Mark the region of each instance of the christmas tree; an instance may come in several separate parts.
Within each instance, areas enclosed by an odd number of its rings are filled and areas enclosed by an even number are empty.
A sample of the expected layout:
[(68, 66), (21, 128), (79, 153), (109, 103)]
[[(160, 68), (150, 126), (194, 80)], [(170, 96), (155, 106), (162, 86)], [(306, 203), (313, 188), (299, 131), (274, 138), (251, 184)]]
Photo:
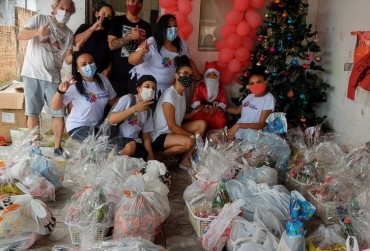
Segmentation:
[[(257, 44), (251, 57), (252, 65), (264, 66), (268, 77), (269, 91), (276, 97), (276, 106), (275, 111), (281, 112), (285, 112), (289, 123), (293, 126), (301, 124), (308, 126), (315, 125), (322, 122), (324, 118), (318, 117), (315, 112), (315, 107), (318, 103), (326, 101), (326, 91), (330, 85), (323, 82), (314, 72), (318, 70), (321, 71), (325, 70), (318, 64), (323, 59), (320, 55), (320, 46), (318, 45), (317, 32), (312, 30), (312, 25), (306, 25), (306, 18), (309, 6), (306, 0), (274, 0), (267, 5), (268, 11), (264, 20), (264, 24), (260, 29), (257, 39)], [(233, 100), (238, 106), (249, 93), (247, 87), (248, 75), (249, 69), (245, 69), (238, 79), (244, 83), (241, 92), (241, 97)]]

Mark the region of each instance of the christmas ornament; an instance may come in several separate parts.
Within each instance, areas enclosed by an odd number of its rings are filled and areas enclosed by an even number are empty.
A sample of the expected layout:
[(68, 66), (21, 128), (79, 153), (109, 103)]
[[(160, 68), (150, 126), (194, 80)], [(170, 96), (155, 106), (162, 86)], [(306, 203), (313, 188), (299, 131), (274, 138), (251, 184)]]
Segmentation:
[(299, 96), (299, 98), (303, 100), (304, 98), (305, 100), (305, 96), (306, 97), (304, 93), (301, 93)]
[(287, 18), (288, 16), (288, 14), (285, 10), (282, 15), (282, 18)]
[(269, 47), (269, 42), (265, 40), (262, 44), (262, 45), (264, 49), (268, 49)]
[(308, 53), (306, 56), (306, 60), (311, 60), (311, 57)]
[(314, 60), (317, 62), (321, 62), (322, 61), (322, 57), (320, 55), (316, 55), (318, 56), (315, 56)]
[(270, 71), (267, 67), (265, 70), (265, 74), (269, 74), (270, 72)]
[(264, 56), (260, 56), (259, 61), (262, 62), (266, 59), (265, 58)]
[(272, 46), (269, 51), (270, 51), (271, 54), (274, 54), (276, 51), (276, 47)]
[(278, 76), (278, 73), (276, 72), (271, 72), (271, 75), (274, 77)]
[(260, 61), (259, 60), (256, 64), (257, 66), (261, 66), (262, 65)]
[(264, 39), (263, 36), (259, 36), (257, 39), (258, 42), (261, 43), (265, 40)]
[(291, 61), (291, 63), (293, 66), (297, 66), (299, 64), (298, 60), (294, 59)]
[(295, 21), (291, 18), (288, 18), (287, 23), (289, 24), (293, 24), (294, 22)]
[(279, 47), (278, 46), (278, 50), (281, 54), (282, 53), (286, 50), (285, 49), (284, 47), (281, 43)]
[(273, 32), (272, 28), (267, 28), (267, 33), (268, 37), (272, 37), (273, 36)]
[(301, 66), (305, 69), (305, 70), (309, 68), (310, 67), (309, 64), (305, 63)]
[(293, 37), (292, 34), (288, 34), (287, 36), (287, 40), (292, 40)]
[(267, 25), (268, 27), (272, 27), (273, 23), (271, 22), (270, 21)]
[(280, 0), (274, 0), (275, 5), (276, 4), (278, 4), (282, 1)]
[(301, 41), (301, 44), (304, 48), (305, 47), (308, 45), (308, 41), (309, 40), (305, 39)]
[(239, 80), (243, 82), (245, 79), (243, 78), (245, 77), (241, 75), (240, 77), (239, 75)]
[(304, 118), (303, 115), (300, 119), (301, 122), (304, 123), (306, 122), (306, 118)]
[(294, 94), (293, 90), (291, 90), (287, 93), (287, 97), (291, 98), (295, 95)]
[(268, 18), (272, 18), (273, 17), (273, 13), (269, 12), (267, 15)]

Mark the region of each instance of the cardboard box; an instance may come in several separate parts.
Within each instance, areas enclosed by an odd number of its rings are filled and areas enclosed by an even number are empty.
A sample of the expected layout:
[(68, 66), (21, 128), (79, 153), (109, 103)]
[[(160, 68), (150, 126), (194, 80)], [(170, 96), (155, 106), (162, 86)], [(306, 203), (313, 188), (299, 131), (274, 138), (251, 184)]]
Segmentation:
[(7, 143), (11, 143), (12, 142), (10, 133), (10, 129), (22, 128), (26, 128), (27, 126), (26, 124), (27, 118), (25, 114), (25, 103), (23, 89), (22, 85), (17, 84), (13, 84), (0, 91), (0, 135), (2, 135)]

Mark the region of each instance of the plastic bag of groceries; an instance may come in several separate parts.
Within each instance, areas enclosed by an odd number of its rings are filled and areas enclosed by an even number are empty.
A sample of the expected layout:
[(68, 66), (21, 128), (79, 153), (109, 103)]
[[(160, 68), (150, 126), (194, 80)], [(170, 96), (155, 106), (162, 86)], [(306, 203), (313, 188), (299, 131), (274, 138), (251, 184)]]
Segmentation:
[(238, 199), (232, 203), (225, 204), (222, 210), (215, 220), (213, 220), (204, 231), (202, 238), (202, 245), (205, 250), (214, 250), (221, 251), (229, 238), (230, 234), (230, 225), (233, 219), (241, 212), (240, 210), (241, 206), (245, 203), (242, 199)]
[(341, 250), (345, 251), (346, 249), (346, 243), (345, 239), (341, 236), (340, 231), (340, 226), (336, 224), (325, 227), (325, 225), (320, 225), (318, 229), (313, 232), (312, 234), (307, 237), (306, 241), (306, 245), (308, 249), (308, 251), (327, 250)]
[(236, 179), (242, 182), (243, 182), (247, 180), (252, 180), (256, 182), (257, 183), (266, 183), (269, 185), (277, 185), (278, 178), (278, 174), (276, 170), (267, 166), (263, 166), (258, 168), (246, 166), (247, 167), (242, 168), (238, 175), (237, 174)]
[(43, 235), (46, 235), (54, 231), (56, 220), (43, 202), (34, 198), (29, 194), (25, 194), (23, 195), (18, 195), (6, 197), (2, 197), (0, 201), (0, 219), (1, 217), (0, 226), (0, 247), (9, 247), (11, 249), (26, 249), (33, 245), (33, 243)]
[(35, 175), (39, 174), (44, 177), (55, 186), (55, 190), (61, 188), (62, 184), (59, 178), (57, 169), (56, 168), (53, 161), (49, 158), (45, 156), (40, 155), (36, 155), (31, 158), (31, 174)]
[(42, 200), (44, 202), (55, 201), (55, 189), (54, 185), (45, 178), (40, 175), (30, 175), (25, 178), (22, 182), (29, 191), (34, 198)]
[(71, 202), (68, 206), (66, 215), (65, 219), (65, 223), (70, 226), (102, 225), (107, 226), (112, 226), (114, 218), (115, 201), (114, 196), (112, 196), (99, 186), (94, 186), (90, 187), (85, 187), (80, 191), (72, 196)]
[(157, 192), (145, 191), (145, 184), (142, 178), (138, 176), (132, 176), (126, 181), (127, 185), (123, 196), (117, 207), (114, 222), (114, 231), (113, 235), (115, 240), (128, 236), (141, 237), (148, 240), (153, 240), (155, 235), (158, 233), (160, 224), (169, 216), (170, 210), (168, 198), (160, 195)]

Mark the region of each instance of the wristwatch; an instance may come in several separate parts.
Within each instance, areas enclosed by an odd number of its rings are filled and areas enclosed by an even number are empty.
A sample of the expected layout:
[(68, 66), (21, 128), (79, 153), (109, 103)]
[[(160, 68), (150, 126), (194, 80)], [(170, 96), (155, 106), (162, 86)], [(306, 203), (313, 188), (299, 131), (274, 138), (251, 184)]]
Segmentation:
[(58, 88), (57, 87), (57, 92), (62, 95), (66, 93), (66, 91), (62, 91)]

